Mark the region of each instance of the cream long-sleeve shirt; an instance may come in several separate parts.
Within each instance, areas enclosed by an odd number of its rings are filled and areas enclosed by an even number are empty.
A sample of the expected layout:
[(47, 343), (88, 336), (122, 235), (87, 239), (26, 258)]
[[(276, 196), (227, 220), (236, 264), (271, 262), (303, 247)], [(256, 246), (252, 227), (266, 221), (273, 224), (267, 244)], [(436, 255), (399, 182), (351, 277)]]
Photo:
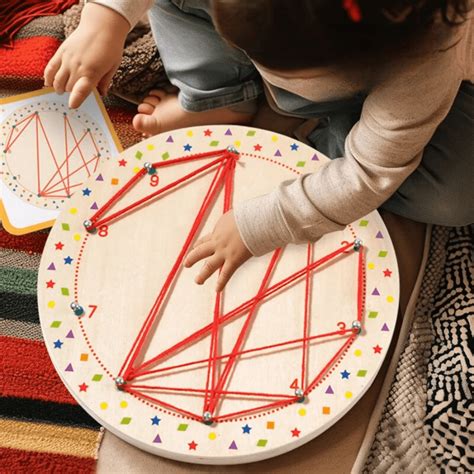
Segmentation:
[[(474, 81), (472, 39), (472, 15), (462, 26), (456, 29), (450, 42), (455, 46), (448, 48), (434, 48), (432, 53), (421, 56), (411, 56), (409, 52), (397, 62), (392, 61), (379, 67), (360, 71), (349, 78), (344, 74), (325, 69), (307, 70), (304, 74), (278, 73), (256, 65), (270, 92), (276, 86), (316, 102), (321, 102), (348, 97), (360, 91), (367, 92), (360, 119), (353, 127), (346, 139), (344, 157), (326, 163), (317, 173), (305, 175), (295, 180), (284, 182), (272, 193), (237, 204), (234, 211), (238, 228), (247, 247), (255, 255), (260, 255), (291, 242), (314, 241), (324, 234), (341, 228), (380, 206), (420, 164), (423, 151), (438, 126), (447, 115), (463, 80)], [(147, 0), (96, 0), (96, 2), (112, 8), (127, 18), (132, 25), (145, 13), (153, 1)]]

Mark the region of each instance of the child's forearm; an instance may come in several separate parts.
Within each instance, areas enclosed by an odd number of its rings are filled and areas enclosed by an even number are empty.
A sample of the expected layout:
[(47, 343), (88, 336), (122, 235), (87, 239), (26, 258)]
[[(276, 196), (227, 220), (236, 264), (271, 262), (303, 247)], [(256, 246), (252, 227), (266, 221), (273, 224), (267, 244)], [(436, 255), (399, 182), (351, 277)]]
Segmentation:
[(119, 44), (123, 44), (131, 26), (126, 18), (114, 10), (100, 4), (92, 3), (86, 3), (81, 14), (80, 27), (86, 28), (109, 35)]

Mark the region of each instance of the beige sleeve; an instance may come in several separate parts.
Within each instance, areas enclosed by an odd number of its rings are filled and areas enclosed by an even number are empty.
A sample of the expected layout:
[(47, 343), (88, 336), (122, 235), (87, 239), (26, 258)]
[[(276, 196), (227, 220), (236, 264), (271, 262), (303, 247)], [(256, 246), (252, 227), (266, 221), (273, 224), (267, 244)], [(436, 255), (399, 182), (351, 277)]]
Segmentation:
[(297, 243), (316, 240), (324, 234), (340, 229), (378, 207), (393, 194), (402, 183), (419, 165), (423, 151), (437, 127), (449, 112), (460, 85), (462, 74), (452, 51), (441, 53), (433, 53), (428, 62), (412, 61), (409, 66), (395, 68), (375, 85), (364, 103), (360, 119), (352, 129), (346, 139), (344, 157), (327, 162), (317, 173), (305, 175), (295, 180), (284, 182), (272, 193), (238, 204), (235, 209), (237, 226), (246, 246), (255, 255), (261, 255), (289, 243)]
[(96, 3), (107, 7), (122, 15), (130, 24), (131, 28), (133, 28), (153, 4), (153, 0), (87, 0), (91, 3)]

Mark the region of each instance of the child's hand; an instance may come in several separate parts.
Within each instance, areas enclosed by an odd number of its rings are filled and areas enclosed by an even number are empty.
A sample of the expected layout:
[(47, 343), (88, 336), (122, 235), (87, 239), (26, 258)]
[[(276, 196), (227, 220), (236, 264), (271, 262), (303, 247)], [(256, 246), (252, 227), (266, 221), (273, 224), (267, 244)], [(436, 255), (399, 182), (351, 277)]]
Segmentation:
[(94, 88), (98, 86), (100, 93), (105, 94), (121, 60), (124, 42), (130, 26), (126, 19), (113, 10), (98, 4), (88, 3), (84, 8), (79, 26), (63, 43), (45, 68), (44, 76), (45, 86), (53, 86), (58, 93), (70, 92), (69, 105), (72, 109), (80, 106)]
[(195, 280), (197, 284), (202, 284), (217, 270), (222, 266), (217, 283), (216, 291), (221, 291), (238, 267), (251, 257), (252, 255), (243, 243), (236, 225), (234, 216), (232, 211), (229, 211), (220, 218), (215, 227), (213, 232), (205, 236), (198, 240), (184, 262), (185, 267), (190, 267), (200, 260), (207, 258), (201, 270)]

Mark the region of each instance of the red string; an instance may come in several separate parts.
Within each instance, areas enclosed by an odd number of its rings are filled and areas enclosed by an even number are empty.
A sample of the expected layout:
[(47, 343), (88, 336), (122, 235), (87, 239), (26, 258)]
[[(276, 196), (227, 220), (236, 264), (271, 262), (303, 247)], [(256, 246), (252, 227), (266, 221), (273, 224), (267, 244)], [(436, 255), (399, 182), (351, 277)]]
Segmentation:
[[(161, 292), (151, 309), (147, 318), (132, 346), (125, 360), (120, 372), (122, 374), (131, 357), (132, 351), (134, 351), (139, 339), (141, 338), (151, 318), (153, 318), (155, 310), (163, 292), (163, 287)], [(200, 219), (201, 211), (206, 207), (209, 196), (217, 182), (223, 176), (220, 174), (224, 166), (224, 162), (221, 162), (219, 167), (214, 176), (213, 179), (201, 206), (201, 208), (196, 217), (194, 223), (193, 228)], [(167, 276), (167, 282), (174, 278), (171, 273)], [(132, 368), (130, 363), (127, 369), (127, 375)], [(178, 267), (177, 263), (179, 259), (178, 255), (178, 259), (173, 268), (177, 268)], [(192, 232), (192, 228), (190, 232), (187, 239), (188, 240)], [(184, 254), (182, 251), (180, 255)]]
[(354, 332), (345, 342), (342, 346), (336, 353), (328, 362), (318, 374), (312, 382), (307, 387), (304, 394), (306, 395), (312, 391), (315, 386), (319, 383), (329, 369), (335, 362), (344, 352), (346, 349), (353, 341), (357, 336)]
[[(254, 297), (238, 306), (238, 307), (221, 317), (219, 324), (229, 321), (238, 316), (246, 312), (256, 300), (260, 301), (268, 298), (285, 287), (297, 280), (306, 274), (307, 268), (305, 267), (273, 285), (266, 290), (262, 295)], [(181, 341), (149, 360), (136, 367), (132, 375), (134, 376), (142, 369), (177, 352), (178, 350), (183, 348), (205, 336), (211, 330), (212, 323), (197, 331)], [(352, 243), (347, 243), (339, 249), (312, 263), (308, 269), (312, 271), (326, 263), (332, 259), (342, 254), (344, 257), (344, 251), (355, 245)]]
[(298, 401), (298, 397), (293, 396), (287, 400), (279, 401), (245, 410), (242, 410), (219, 416), (214, 417), (213, 420), (216, 422), (226, 421), (227, 420), (242, 416), (245, 416), (257, 412), (280, 407), (287, 406), (297, 401)]
[[(319, 339), (335, 336), (341, 336), (347, 333), (353, 333), (353, 328), (334, 331), (317, 335), (309, 336), (306, 338), (300, 338), (282, 342), (239, 351), (236, 355), (243, 355), (247, 354), (295, 344), (299, 344), (305, 341), (309, 342)], [(210, 360), (208, 358), (199, 360), (188, 362), (153, 370), (139, 372), (133, 374), (133, 379), (151, 375), (199, 364), (206, 363)], [(220, 360), (230, 357), (230, 353), (216, 357)]]
[[(308, 245), (306, 266), (268, 288), (268, 282), (282, 250), (278, 249), (274, 252), (258, 291), (256, 295), (225, 315), (221, 314), (222, 297), (220, 292), (216, 296), (213, 321), (207, 325), (141, 365), (134, 367), (137, 358), (141, 355), (163, 303), (201, 224), (204, 217), (223, 185), (224, 188), (224, 214), (231, 208), (236, 155), (227, 151), (218, 151), (152, 164), (155, 168), (213, 156), (223, 153), (221, 157), (209, 163), (101, 220), (98, 219), (108, 210), (146, 174), (145, 168), (133, 177), (92, 216), (93, 227), (97, 227), (118, 218), (135, 209), (146, 202), (190, 179), (200, 173), (217, 166), (216, 171), (184, 244), (160, 292), (130, 349), (119, 373), (128, 383), (135, 378), (198, 364), (207, 363), (207, 373), (205, 389), (132, 384), (123, 385), (123, 389), (137, 396), (146, 398), (194, 419), (202, 419), (202, 417), (146, 394), (136, 389), (201, 394), (204, 398), (204, 411), (214, 412), (224, 396), (234, 395), (255, 397), (282, 398), (285, 399), (262, 406), (214, 417), (213, 421), (221, 421), (273, 407), (283, 406), (298, 400), (301, 397), (281, 394), (271, 394), (264, 392), (248, 392), (225, 390), (238, 357), (244, 354), (275, 348), (302, 342), (301, 386), (305, 395), (315, 387), (328, 370), (357, 336), (352, 328), (341, 332), (340, 330), (314, 336), (309, 336), (311, 284), (311, 272), (353, 247), (354, 243), (349, 243), (312, 263), (312, 244)], [(259, 303), (305, 276), (305, 300), (303, 338), (244, 350), (242, 348)], [(350, 333), (349, 337), (313, 380), (306, 386), (307, 361), (309, 344), (312, 340), (325, 337), (340, 336), (346, 333)], [(159, 369), (145, 371), (144, 369), (181, 350), (188, 345), (202, 338), (210, 331), (211, 335), (209, 358), (198, 361), (193, 361)], [(246, 313), (246, 318), (231, 352), (224, 355), (218, 355), (218, 341), (220, 327), (235, 317)], [(357, 318), (361, 322), (363, 313), (365, 276), (363, 262), (363, 247), (359, 251), (357, 297)], [(222, 359), (227, 359), (223, 372), (218, 376), (217, 365)]]
[(8, 141), (4, 151), (8, 152), (16, 141), (21, 135), (31, 122), (36, 116), (36, 113), (32, 114), (16, 124), (14, 129), (12, 126), (11, 134), (9, 138), (9, 140), (10, 140), (13, 134), (13, 130), (15, 130), (17, 126), (21, 124), (25, 121), (28, 120), (28, 122), (23, 126), (22, 130), (18, 132), (16, 137), (15, 137), (11, 143)]
[(300, 388), (304, 389), (306, 381), (306, 370), (307, 372), (306, 362), (308, 353), (308, 349), (307, 340), (309, 328), (310, 299), (310, 275), (309, 266), (312, 260), (312, 244), (308, 242), (307, 249), (307, 269), (305, 280), (305, 290), (304, 313), (303, 336), (302, 358), (301, 379), (301, 383)]
[(41, 192), (40, 177), (40, 157), (39, 136), (38, 115), (36, 115), (35, 118), (35, 130), (36, 146), (36, 150), (37, 172), (37, 186), (38, 190), (37, 192), (39, 196)]
[[(205, 395), (206, 389), (199, 389), (188, 387), (179, 387), (157, 386), (152, 385), (132, 384), (128, 384), (128, 387), (135, 389), (139, 389), (152, 391), (175, 392), (181, 393), (186, 392), (200, 394)], [(236, 395), (248, 397), (263, 398), (270, 398), (293, 399), (295, 395), (281, 394), (277, 394), (262, 392), (231, 391), (214, 391), (221, 395)]]
[(183, 260), (188, 251), (191, 244), (196, 234), (202, 223), (202, 220), (210, 205), (217, 195), (218, 192), (226, 175), (233, 168), (229, 164), (235, 159), (235, 155), (231, 154), (225, 154), (231, 161), (224, 161), (215, 176), (207, 193), (203, 203), (196, 217), (190, 232), (187, 237), (185, 242), (174, 265), (169, 274), (143, 328), (143, 332), (139, 337), (137, 345), (133, 354), (130, 359), (128, 366), (123, 377), (126, 380), (133, 365), (147, 339), (151, 328), (155, 320), (159, 310), (178, 272), (182, 265)]
[[(65, 148), (66, 164), (67, 186), (67, 194), (70, 194), (70, 185), (69, 166), (69, 154), (68, 150), (69, 146), (68, 144), (67, 127), (67, 116), (65, 115), (63, 116), (64, 128), (64, 134)], [(51, 179), (46, 186), (45, 187), (45, 188), (48, 186), (51, 181)], [(48, 190), (44, 189), (45, 193), (46, 192)]]
[(56, 157), (53, 150), (46, 132), (42, 123), (41, 118), (37, 114), (37, 118), (39, 125), (40, 125), (47, 144), (52, 157), (58, 173), (60, 177), (60, 181), (64, 187), (64, 191), (68, 191), (67, 190), (65, 182), (65, 179), (61, 173)]
[[(211, 334), (210, 354), (206, 381), (206, 386), (204, 402), (204, 406), (206, 406), (210, 395), (209, 390), (209, 383), (211, 383), (212, 393), (214, 393), (215, 382), (216, 376), (217, 354), (218, 344), (218, 332), (219, 328), (218, 321), (221, 315), (221, 294), (220, 292), (216, 294), (213, 323)], [(211, 373), (212, 375), (212, 381), (211, 378)]]
[[(171, 183), (167, 186), (147, 196), (106, 218), (100, 221), (99, 218), (114, 204), (119, 201), (121, 197), (127, 193), (147, 172), (144, 167), (134, 176), (115, 194), (102, 206), (97, 211), (90, 219), (94, 227), (98, 227), (135, 209), (142, 204), (186, 181), (221, 162), (228, 156), (228, 152), (224, 152), (222, 156), (216, 160), (194, 171)], [(207, 157), (222, 154), (222, 150), (221, 152), (205, 153), (181, 159), (170, 160), (165, 162), (151, 164), (156, 169), (178, 163), (182, 163)]]
[(363, 313), (364, 309), (365, 281), (365, 268), (364, 251), (364, 247), (361, 245), (359, 249), (358, 268), (357, 296), (357, 321), (362, 322)]
[(194, 420), (198, 421), (202, 420), (202, 416), (198, 415), (194, 413), (178, 407), (175, 405), (168, 403), (139, 391), (132, 388), (124, 384), (123, 390), (130, 393), (142, 398), (150, 400), (166, 408), (182, 414)]
[[(247, 334), (258, 304), (260, 300), (256, 298), (244, 323), (230, 356), (217, 384), (217, 388), (215, 390), (216, 394), (211, 399), (205, 410), (212, 414), (219, 400), (218, 392), (222, 391), (225, 385), (237, 358), (237, 353), (240, 349)], [(274, 268), (281, 254), (281, 249), (275, 250), (260, 287), (257, 296), (261, 295), (264, 290), (265, 290)]]

